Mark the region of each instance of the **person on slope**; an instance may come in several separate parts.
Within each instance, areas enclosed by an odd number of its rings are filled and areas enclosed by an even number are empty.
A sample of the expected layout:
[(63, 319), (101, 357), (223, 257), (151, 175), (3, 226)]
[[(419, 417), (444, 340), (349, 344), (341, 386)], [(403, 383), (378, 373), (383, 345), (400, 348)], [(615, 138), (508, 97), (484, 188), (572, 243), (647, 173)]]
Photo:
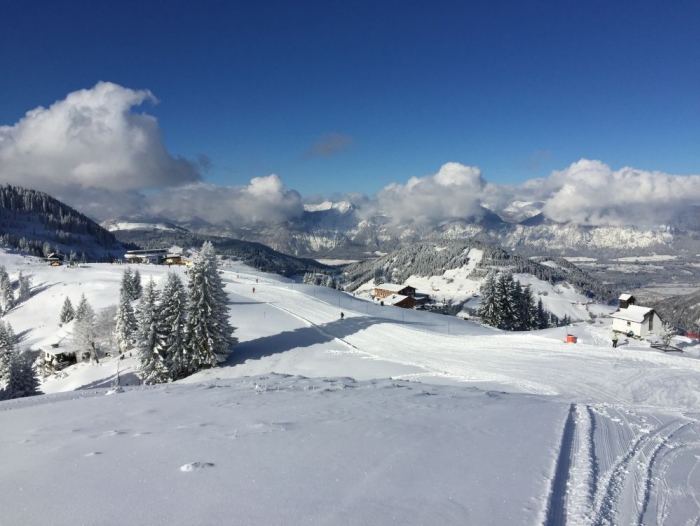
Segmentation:
[(617, 347), (618, 340), (618, 336), (617, 332), (613, 332), (612, 339), (612, 347), (615, 348)]
[(344, 316), (345, 318), (344, 312), (342, 312), (341, 311), (340, 316), (341, 321), (344, 320)]

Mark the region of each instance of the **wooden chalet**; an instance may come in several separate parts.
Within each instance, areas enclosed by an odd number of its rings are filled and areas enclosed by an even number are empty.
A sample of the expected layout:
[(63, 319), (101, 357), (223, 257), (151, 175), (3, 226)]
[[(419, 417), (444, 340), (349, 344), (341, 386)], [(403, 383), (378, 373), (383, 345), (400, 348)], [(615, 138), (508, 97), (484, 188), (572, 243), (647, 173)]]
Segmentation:
[(375, 299), (382, 299), (394, 295), (398, 295), (415, 298), (416, 293), (416, 289), (408, 285), (402, 285), (385, 283), (375, 287), (374, 292)]
[(413, 297), (399, 294), (394, 294), (386, 297), (382, 300), (384, 304), (397, 307), (409, 309), (413, 309), (417, 303)]

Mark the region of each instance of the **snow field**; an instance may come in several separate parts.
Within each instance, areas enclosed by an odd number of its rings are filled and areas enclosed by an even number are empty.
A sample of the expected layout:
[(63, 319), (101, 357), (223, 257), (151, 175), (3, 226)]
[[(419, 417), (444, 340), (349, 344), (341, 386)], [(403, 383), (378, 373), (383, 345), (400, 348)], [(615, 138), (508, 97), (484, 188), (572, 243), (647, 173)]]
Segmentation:
[[(513, 524), (541, 522), (546, 506), (547, 486), (559, 439), (557, 426), (550, 425), (563, 417), (568, 407), (532, 398), (459, 388), (390, 381), (359, 383), (349, 379), (321, 380), (273, 377), (183, 386), (169, 385), (135, 389), (111, 396), (73, 397), (67, 393), (3, 404), (0, 411), (0, 463), (12, 469), (12, 477), (0, 476), (0, 504), (7, 524), (275, 524), (463, 524)], [(506, 450), (492, 446), (517, 437), (518, 446)]]
[[(122, 385), (135, 383), (136, 356), (75, 366), (41, 384), (47, 396), (0, 402), (0, 508), (9, 524), (141, 523), (333, 524), (696, 524), (700, 519), (700, 445), (697, 409), (700, 405), (700, 360), (662, 353), (634, 341), (612, 351), (608, 326), (597, 322), (528, 333), (505, 333), (446, 316), (386, 307), (324, 287), (302, 285), (231, 262), (222, 270), (240, 343), (226, 363), (173, 384), (110, 390), (119, 367)], [(60, 307), (66, 294), (76, 301), (82, 292), (96, 309), (116, 303), (123, 266), (93, 265), (80, 269), (52, 268), (5, 253), (1, 259), (14, 278), (19, 267), (33, 275), (35, 295), (6, 316), (28, 347), (56, 333)], [(139, 266), (143, 279), (153, 275), (160, 287), (172, 267)], [(569, 302), (577, 299), (567, 288), (558, 292)], [(579, 344), (564, 344), (567, 332), (577, 336)]]

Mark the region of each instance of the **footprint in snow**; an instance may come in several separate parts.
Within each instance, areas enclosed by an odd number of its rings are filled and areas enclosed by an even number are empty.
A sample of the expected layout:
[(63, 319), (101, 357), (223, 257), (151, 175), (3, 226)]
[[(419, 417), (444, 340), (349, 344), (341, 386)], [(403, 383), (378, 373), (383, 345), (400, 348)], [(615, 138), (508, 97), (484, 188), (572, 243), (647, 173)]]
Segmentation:
[(196, 471), (208, 468), (214, 467), (215, 463), (203, 462), (195, 462), (189, 463), (184, 465), (180, 467), (180, 471), (185, 472), (189, 472)]
[(93, 451), (95, 452), (90, 452), (83, 455), (85, 457), (92, 457), (102, 455), (102, 452), (98, 451)]
[(125, 430), (109, 430), (111, 431), (104, 432), (103, 435), (108, 436), (117, 436), (127, 434), (127, 431)]

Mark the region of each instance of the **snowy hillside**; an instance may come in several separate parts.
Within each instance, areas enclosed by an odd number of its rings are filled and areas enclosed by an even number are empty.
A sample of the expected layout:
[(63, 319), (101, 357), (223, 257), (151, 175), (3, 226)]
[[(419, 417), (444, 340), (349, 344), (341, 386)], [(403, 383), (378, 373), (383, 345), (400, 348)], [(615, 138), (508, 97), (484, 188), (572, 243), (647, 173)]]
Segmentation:
[[(681, 355), (664, 354), (632, 340), (612, 351), (607, 320), (536, 332), (507, 334), (447, 316), (376, 305), (350, 294), (255, 271), (239, 262), (225, 262), (223, 273), (239, 344), (225, 364), (169, 385), (141, 387), (133, 373), (137, 358), (103, 358), (99, 364), (78, 364), (41, 384), (50, 395), (0, 402), (0, 509), (7, 524), (308, 524), (687, 524), (699, 518), (700, 458), (700, 361), (693, 347)], [(53, 268), (13, 254), (0, 254), (0, 260), (14, 278), (19, 269), (32, 275), (35, 295), (5, 316), (22, 338), (22, 348), (35, 347), (58, 331), (58, 312), (65, 297), (84, 294), (97, 310), (116, 302), (123, 266), (96, 263), (83, 268)], [(160, 287), (170, 268), (139, 266), (143, 279), (152, 275)], [(118, 368), (124, 392), (111, 391)], [(578, 336), (578, 344), (564, 344), (566, 332)]]
[(512, 270), (522, 285), (531, 285), (537, 299), (541, 298), (547, 310), (560, 318), (567, 316), (574, 320), (587, 320), (598, 315), (598, 307), (588, 310), (588, 305), (595, 305), (592, 297), (604, 301), (614, 298), (616, 294), (608, 287), (598, 282), (573, 264), (563, 260), (537, 262), (511, 254), (497, 247), (475, 241), (428, 241), (398, 250), (379, 259), (352, 264), (345, 268), (346, 289), (367, 297), (376, 285), (386, 282), (411, 285), (420, 293), (427, 294), (435, 301), (455, 306), (465, 303), (467, 308), (476, 308), (479, 303), (480, 288), (489, 272), (505, 269)]

